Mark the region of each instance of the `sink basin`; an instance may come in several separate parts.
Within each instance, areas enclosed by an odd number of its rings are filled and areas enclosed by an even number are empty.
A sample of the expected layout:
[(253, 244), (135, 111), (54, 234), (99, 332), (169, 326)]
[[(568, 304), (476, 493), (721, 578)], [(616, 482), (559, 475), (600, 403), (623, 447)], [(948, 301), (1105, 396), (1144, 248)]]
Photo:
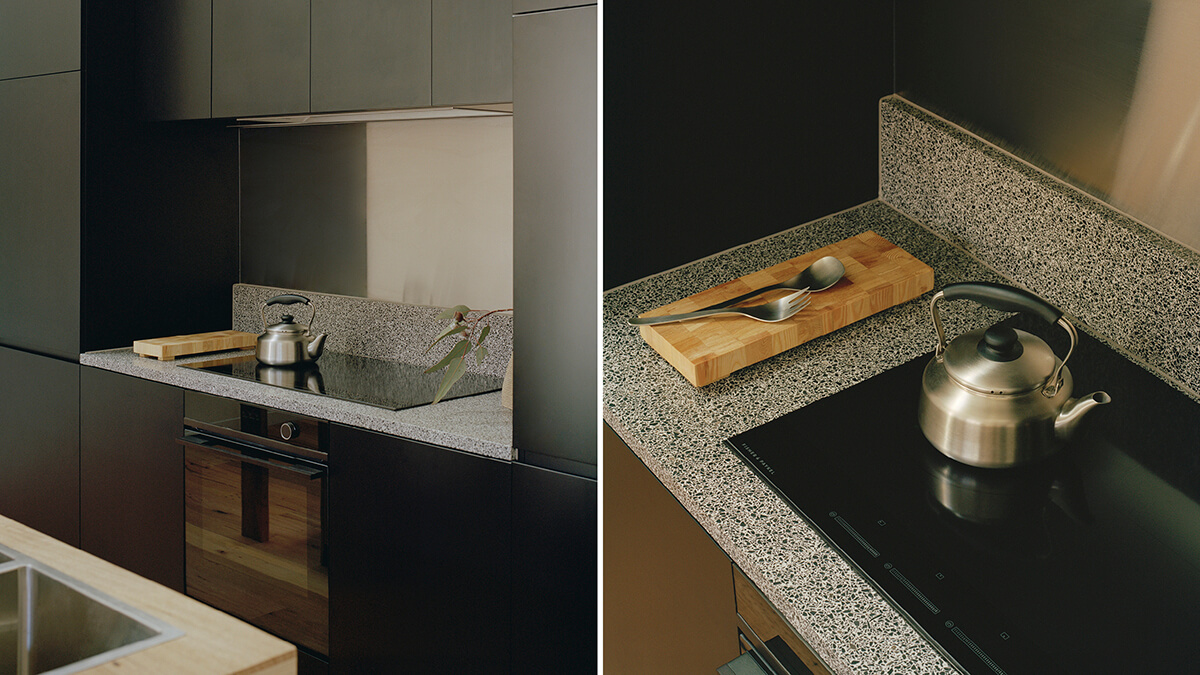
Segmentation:
[(181, 631), (139, 610), (114, 599), (37, 561), (0, 551), (6, 562), (0, 562), (0, 675), (32, 675), (38, 673), (68, 674), (80, 671), (181, 636)]

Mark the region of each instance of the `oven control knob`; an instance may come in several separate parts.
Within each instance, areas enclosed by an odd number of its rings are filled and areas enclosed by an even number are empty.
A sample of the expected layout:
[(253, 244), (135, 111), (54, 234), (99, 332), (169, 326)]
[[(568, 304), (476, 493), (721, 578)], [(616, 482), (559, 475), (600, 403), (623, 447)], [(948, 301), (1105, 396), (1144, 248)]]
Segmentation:
[(300, 431), (298, 426), (293, 422), (284, 422), (280, 427), (280, 435), (285, 440), (291, 440), (299, 435)]

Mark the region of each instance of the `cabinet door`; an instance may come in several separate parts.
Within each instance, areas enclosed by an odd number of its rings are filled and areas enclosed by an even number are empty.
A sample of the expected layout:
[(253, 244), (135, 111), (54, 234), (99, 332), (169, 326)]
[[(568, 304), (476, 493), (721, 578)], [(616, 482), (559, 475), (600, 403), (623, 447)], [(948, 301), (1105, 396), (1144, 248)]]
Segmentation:
[(510, 0), (433, 0), (433, 105), (446, 105), (508, 102), (512, 101), (512, 13)]
[(4, 430), (0, 448), (0, 513), (74, 546), (79, 543), (79, 368), (77, 364), (0, 347), (0, 429)]
[(184, 470), (182, 447), (174, 441), (182, 434), (183, 392), (176, 387), (84, 366), (80, 378), (80, 473), (80, 536), (81, 548), (122, 567), (180, 592), (184, 591)]
[(142, 96), (148, 118), (158, 120), (201, 119), (211, 117), (212, 49), (212, 0), (162, 0), (158, 2), (139, 3), (140, 41), (140, 54), (142, 77)]
[(430, 102), (431, 76), (431, 8), (429, 0), (312, 0), (312, 111), (319, 112), (429, 106)]
[(419, 672), (477, 673), (508, 673), (510, 611), (510, 463), (332, 424), (329, 449), (330, 624), (330, 667), (334, 673)]
[(79, 358), (80, 198), (80, 73), (72, 72), (0, 82), (0, 154), (5, 168), (0, 173), (0, 276), (0, 344), (75, 360)]
[(513, 673), (595, 673), (597, 651), (597, 484), (595, 480), (516, 463), (513, 468)]
[(213, 0), (212, 33), (212, 116), (220, 118), (309, 112), (309, 0)]
[[(597, 296), (594, 283), (597, 269), (597, 178), (596, 121), (597, 7), (583, 8), (518, 16), (513, 19), (514, 83), (513, 153), (514, 157), (514, 387), (514, 443), (524, 460), (554, 469), (557, 461), (574, 463), (563, 468), (574, 474), (596, 464), (597, 426), (596, 372)], [(541, 311), (549, 306), (559, 311)]]
[(0, 79), (5, 79), (80, 70), (81, 20), (81, 0), (4, 0), (0, 5)]

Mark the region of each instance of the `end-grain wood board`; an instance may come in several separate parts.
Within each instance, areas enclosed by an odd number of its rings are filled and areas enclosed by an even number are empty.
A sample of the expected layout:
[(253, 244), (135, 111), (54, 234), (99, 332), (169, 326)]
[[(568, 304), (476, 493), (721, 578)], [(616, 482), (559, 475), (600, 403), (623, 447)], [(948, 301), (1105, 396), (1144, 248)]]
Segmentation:
[[(737, 370), (839, 329), (868, 316), (918, 297), (933, 288), (933, 269), (871, 230), (858, 235), (679, 300), (641, 315), (654, 316), (694, 311), (788, 279), (822, 257), (829, 255), (838, 257), (847, 269), (844, 278), (829, 290), (812, 294), (810, 305), (793, 317), (778, 323), (763, 323), (745, 316), (725, 315), (674, 323), (640, 327), (642, 338), (695, 386), (700, 387), (720, 379)], [(757, 304), (778, 298), (789, 292), (780, 290), (759, 296), (747, 304)]]
[(234, 349), (252, 348), (256, 346), (257, 334), (232, 330), (227, 330), (198, 334), (183, 335), (134, 341), (132, 351), (145, 357), (151, 357), (166, 361), (182, 356)]

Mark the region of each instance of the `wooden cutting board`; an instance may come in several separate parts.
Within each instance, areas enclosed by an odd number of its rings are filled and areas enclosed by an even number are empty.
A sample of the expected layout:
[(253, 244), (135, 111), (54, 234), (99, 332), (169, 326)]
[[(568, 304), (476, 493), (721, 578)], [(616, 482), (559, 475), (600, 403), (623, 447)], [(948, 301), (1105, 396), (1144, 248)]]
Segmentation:
[(162, 360), (172, 360), (177, 357), (233, 349), (255, 348), (258, 334), (231, 330), (226, 330), (199, 334), (183, 335), (134, 341), (132, 351), (145, 357), (150, 357)]
[[(793, 276), (821, 257), (832, 255), (838, 257), (846, 268), (845, 277), (832, 288), (812, 295), (810, 305), (792, 318), (778, 323), (763, 323), (747, 317), (727, 315), (675, 323), (639, 327), (643, 339), (697, 387), (716, 381), (740, 369), (886, 309), (913, 299), (933, 289), (933, 270), (927, 265), (872, 231), (861, 234), (760, 271), (730, 281), (641, 315), (652, 316), (694, 311), (782, 281)], [(789, 291), (779, 290), (751, 299), (748, 304), (759, 304), (786, 295)]]

